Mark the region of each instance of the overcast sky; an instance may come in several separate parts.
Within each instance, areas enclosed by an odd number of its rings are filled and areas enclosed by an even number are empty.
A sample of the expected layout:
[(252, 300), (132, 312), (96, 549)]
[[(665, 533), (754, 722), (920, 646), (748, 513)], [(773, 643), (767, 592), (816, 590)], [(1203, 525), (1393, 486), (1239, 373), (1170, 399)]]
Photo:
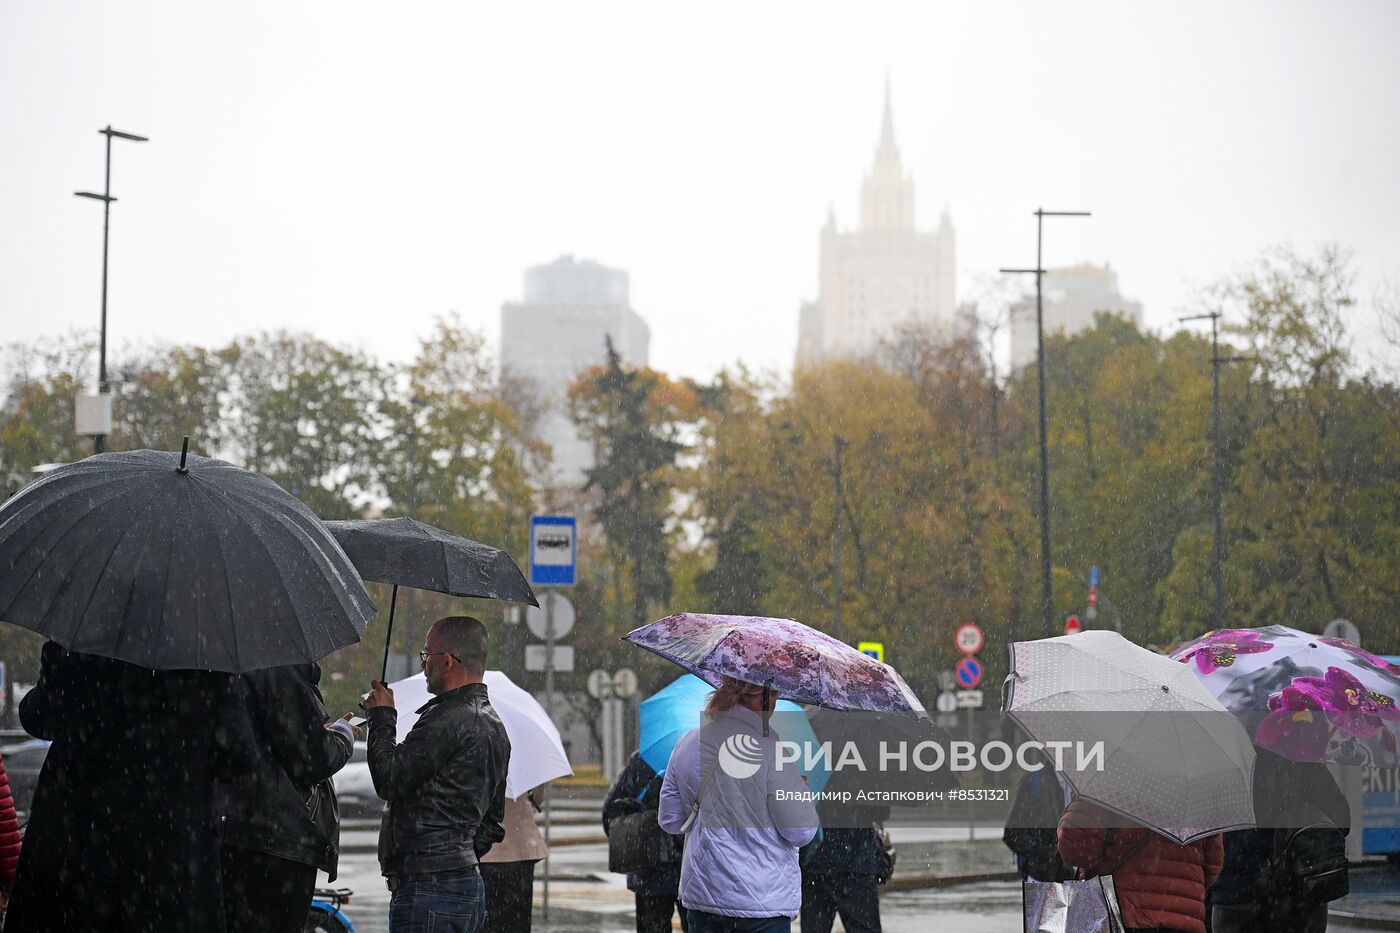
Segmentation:
[(501, 302), (520, 297), (523, 268), (569, 252), (629, 271), (634, 306), (652, 326), (652, 365), (679, 375), (707, 376), (728, 362), (786, 371), (795, 349), (798, 304), (816, 293), (818, 231), (831, 204), (843, 228), (855, 224), (860, 183), (876, 145), (885, 77), (891, 78), (897, 138), (916, 184), (920, 226), (933, 226), (946, 202), (957, 233), (960, 299), (1001, 266), (1034, 264), (1034, 208), (1093, 210), (1092, 220), (1047, 221), (1046, 263), (1111, 262), (1155, 328), (1190, 310), (1191, 292), (1284, 240), (1305, 248), (1332, 240), (1355, 249), (1365, 299), (1383, 274), (1400, 272), (1400, 4), (1389, 2), (931, 3), (433, 3), (6, 0), (0, 7), (0, 322), (6, 342), (98, 324), (102, 207), (71, 192), (102, 189), (103, 125), (152, 137), (149, 143), (114, 142), (110, 312), (111, 339), (216, 343), (259, 328), (299, 327), (398, 359), (409, 356), (435, 316), (452, 310), (496, 340)]

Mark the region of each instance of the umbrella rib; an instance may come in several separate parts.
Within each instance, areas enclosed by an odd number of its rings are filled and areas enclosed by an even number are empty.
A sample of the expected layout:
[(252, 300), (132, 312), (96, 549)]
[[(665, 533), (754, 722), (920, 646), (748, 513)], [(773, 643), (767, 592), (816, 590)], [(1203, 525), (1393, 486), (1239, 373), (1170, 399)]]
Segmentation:
[[(231, 516), (246, 527), (258, 543), (264, 557), (272, 567), (285, 592), (291, 593), (288, 582), (282, 574), (281, 565), (269, 551), (263, 539), (249, 521), (235, 509), (230, 509)], [(311, 655), (312, 651), (305, 632), (300, 625), (295, 625), (294, 629), (301, 640), (305, 655)], [(270, 509), (262, 509), (279, 520), (282, 515)], [(295, 612), (294, 606), (292, 614), (299, 619), (299, 614)]]
[(70, 640), (76, 643), (77, 637), (88, 617), (88, 611), (97, 595), (98, 586), (101, 582), (112, 562), (122, 542), (130, 532), (131, 526), (127, 526), (120, 534), (96, 578), (81, 615), (78, 619), (78, 624), (68, 636)]
[[(224, 548), (222, 537), (215, 531), (212, 535), (219, 554), (219, 559), (225, 582), (227, 595), (229, 602), (230, 627), (233, 641), (233, 661), (235, 669), (239, 671), (244, 670), (241, 660), (242, 655), (241, 646), (241, 632), (237, 617), (234, 613), (234, 587), (229, 575), (228, 560), (227, 553)], [(205, 494), (204, 498), (208, 501), (209, 497)], [(199, 490), (203, 494), (203, 488)]]

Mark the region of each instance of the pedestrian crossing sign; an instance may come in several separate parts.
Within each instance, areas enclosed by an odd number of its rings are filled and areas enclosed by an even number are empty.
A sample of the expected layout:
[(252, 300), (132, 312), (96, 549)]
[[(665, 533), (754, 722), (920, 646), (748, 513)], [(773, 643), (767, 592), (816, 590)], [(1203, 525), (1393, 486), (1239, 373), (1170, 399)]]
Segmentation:
[(858, 643), (858, 650), (862, 653), (867, 655), (884, 664), (884, 647), (882, 642), (863, 641)]

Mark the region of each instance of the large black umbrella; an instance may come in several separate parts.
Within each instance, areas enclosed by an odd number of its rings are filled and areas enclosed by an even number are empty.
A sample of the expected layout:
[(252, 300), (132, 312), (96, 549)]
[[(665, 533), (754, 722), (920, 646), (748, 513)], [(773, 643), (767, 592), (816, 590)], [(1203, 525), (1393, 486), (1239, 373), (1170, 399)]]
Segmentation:
[(324, 523), (347, 553), (364, 580), (393, 584), (381, 682), (385, 676), (398, 587), (402, 585), (458, 596), (490, 598), (539, 606), (533, 591), (513, 559), (503, 551), (406, 517), (385, 519), (330, 521)]
[(33, 630), (71, 650), (123, 660), (154, 669), (200, 669), (236, 672), (316, 660), (359, 639), (375, 610), (352, 564), (313, 512), (269, 479), (217, 460), (158, 451), (104, 453), (55, 469), (0, 506), (0, 619)]

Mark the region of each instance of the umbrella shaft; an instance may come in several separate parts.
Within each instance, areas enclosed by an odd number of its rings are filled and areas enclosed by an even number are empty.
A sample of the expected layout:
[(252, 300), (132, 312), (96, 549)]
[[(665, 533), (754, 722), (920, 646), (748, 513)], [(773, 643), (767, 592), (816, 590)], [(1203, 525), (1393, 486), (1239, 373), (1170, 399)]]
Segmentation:
[(386, 635), (385, 650), (381, 670), (380, 682), (384, 683), (387, 672), (387, 663), (392, 641), (392, 633), (398, 586), (396, 583), (392, 589), (390, 610)]

